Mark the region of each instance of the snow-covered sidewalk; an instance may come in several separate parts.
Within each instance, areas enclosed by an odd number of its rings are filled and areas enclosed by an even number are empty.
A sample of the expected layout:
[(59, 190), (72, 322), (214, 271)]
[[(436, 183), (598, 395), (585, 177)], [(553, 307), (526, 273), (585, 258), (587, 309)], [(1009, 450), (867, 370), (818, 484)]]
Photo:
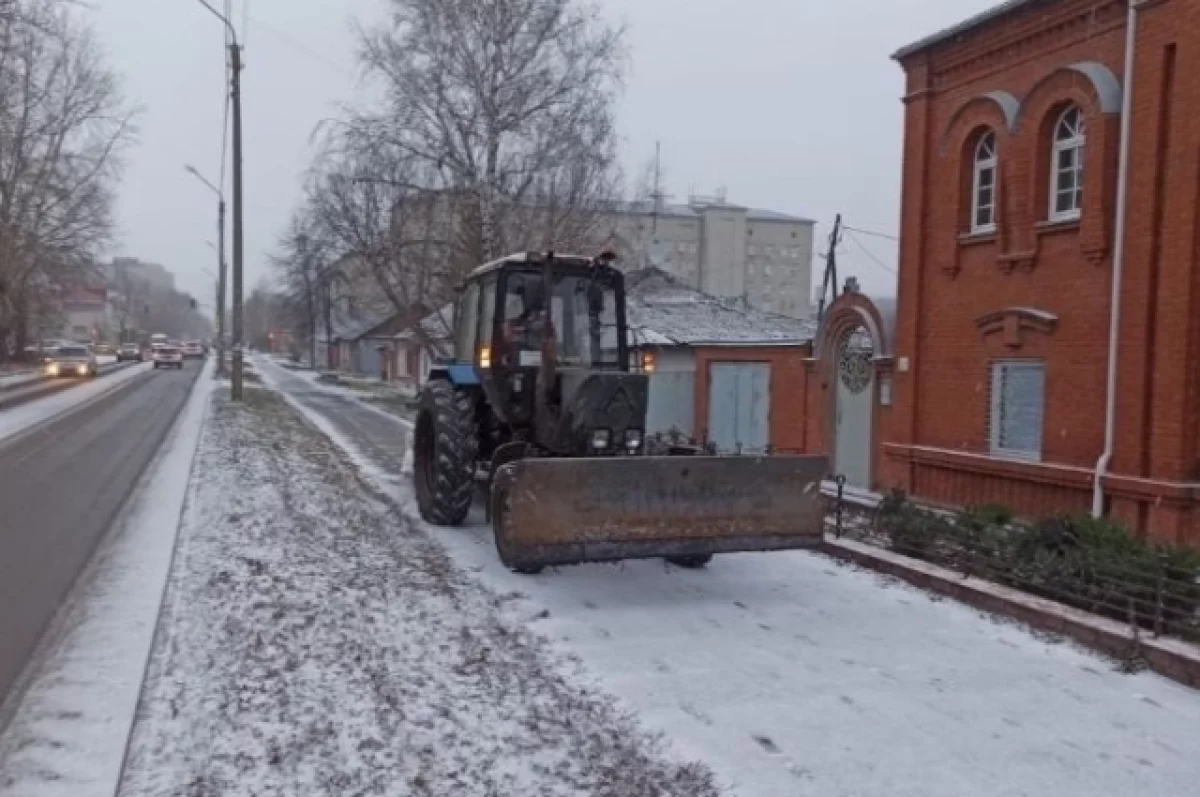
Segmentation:
[[(334, 374), (317, 370), (290, 368), (277, 358), (260, 358), (267, 362), (267, 366), (282, 370), (299, 380), (306, 380), (309, 384), (309, 389), (356, 400), (374, 409), (380, 410), (406, 421), (411, 421), (415, 416), (413, 405), (415, 394), (408, 388), (384, 382), (376, 378), (354, 377), (339, 373)], [(327, 376), (337, 376), (337, 383), (325, 381)]]
[[(502, 607), (516, 597), (493, 593), (460, 572), (434, 542), (404, 521), (396, 506), (361, 479), (344, 452), (269, 391), (248, 388), (245, 406), (231, 405), (218, 393), (201, 441), (162, 618), (120, 795), (500, 795), (674, 795), (694, 797), (717, 794), (704, 767), (674, 760), (602, 693), (571, 676), (576, 667), (505, 615)], [(393, 421), (350, 402), (366, 422)]]
[(39, 381), (42, 378), (41, 373), (34, 369), (26, 369), (26, 370), (15, 372), (0, 372), (0, 391), (12, 389)]
[[(560, 653), (577, 657), (600, 683), (685, 755), (705, 761), (735, 793), (749, 797), (814, 794), (824, 797), (1010, 797), (1053, 794), (1057, 797), (1188, 797), (1200, 782), (1200, 759), (1192, 753), (1196, 728), (1200, 728), (1200, 694), (1152, 674), (1124, 675), (1108, 660), (888, 579), (803, 552), (721, 556), (703, 572), (682, 571), (654, 561), (549, 570), (537, 577), (515, 576), (498, 564), (488, 528), (478, 516), (465, 528), (424, 530), (449, 552), (454, 564), (504, 596), (507, 616), (550, 638)], [(314, 390), (308, 381), (266, 364), (260, 370), (355, 459), (374, 483), (407, 501), (408, 487), (400, 472), (408, 427), (384, 423), (358, 403)]]

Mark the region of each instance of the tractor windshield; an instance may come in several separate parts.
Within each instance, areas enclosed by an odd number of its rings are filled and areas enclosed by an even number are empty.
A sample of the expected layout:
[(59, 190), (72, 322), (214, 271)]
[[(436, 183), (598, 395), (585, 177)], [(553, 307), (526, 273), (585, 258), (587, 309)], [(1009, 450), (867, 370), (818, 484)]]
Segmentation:
[[(558, 364), (565, 367), (620, 367), (620, 358), (615, 289), (592, 277), (575, 274), (559, 274), (554, 276), (550, 300), (550, 318), (557, 346)], [(505, 303), (505, 337), (520, 352), (540, 352), (540, 327), (546, 320), (542, 274), (533, 272), (513, 272), (508, 275)]]

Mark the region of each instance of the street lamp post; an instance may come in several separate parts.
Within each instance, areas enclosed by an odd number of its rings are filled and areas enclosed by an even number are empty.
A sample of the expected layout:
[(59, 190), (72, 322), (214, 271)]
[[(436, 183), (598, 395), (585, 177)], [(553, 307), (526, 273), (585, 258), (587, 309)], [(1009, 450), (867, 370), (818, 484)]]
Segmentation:
[(218, 273), (216, 293), (217, 333), (217, 374), (221, 377), (225, 376), (225, 317), (226, 267), (224, 242), (225, 238), (225, 215), (226, 207), (223, 191), (206, 178), (193, 166), (186, 165), (185, 169), (218, 195)]
[(233, 24), (205, 0), (197, 0), (224, 24), (229, 33), (229, 45), (231, 80), (230, 95), (232, 118), (233, 222), (233, 241), (232, 354), (231, 399), (240, 402), (243, 396), (243, 187), (242, 161), (241, 56), (241, 50)]

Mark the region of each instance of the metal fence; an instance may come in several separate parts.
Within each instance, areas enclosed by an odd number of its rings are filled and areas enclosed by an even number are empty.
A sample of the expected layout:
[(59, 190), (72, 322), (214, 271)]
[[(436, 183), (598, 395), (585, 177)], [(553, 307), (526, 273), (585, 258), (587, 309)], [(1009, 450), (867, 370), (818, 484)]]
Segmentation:
[(1133, 633), (1146, 633), (1200, 642), (1200, 551), (1144, 542), (1110, 521), (1075, 516), (1050, 518), (1036, 523), (1017, 522), (1001, 507), (985, 507), (954, 513), (918, 506), (897, 495), (885, 498), (875, 509), (846, 501), (841, 483), (837, 495), (831, 501), (830, 523), (832, 535), (874, 545), (905, 555), (1129, 624)]

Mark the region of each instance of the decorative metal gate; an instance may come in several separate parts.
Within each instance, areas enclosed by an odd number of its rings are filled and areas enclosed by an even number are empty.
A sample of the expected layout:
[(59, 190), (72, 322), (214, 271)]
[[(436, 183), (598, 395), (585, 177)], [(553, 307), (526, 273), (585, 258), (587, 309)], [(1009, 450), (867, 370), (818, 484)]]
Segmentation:
[(870, 487), (870, 470), (872, 447), (872, 425), (874, 386), (873, 342), (867, 330), (861, 326), (850, 330), (842, 336), (837, 347), (837, 382), (835, 396), (835, 472), (844, 476), (848, 485), (865, 488)]

